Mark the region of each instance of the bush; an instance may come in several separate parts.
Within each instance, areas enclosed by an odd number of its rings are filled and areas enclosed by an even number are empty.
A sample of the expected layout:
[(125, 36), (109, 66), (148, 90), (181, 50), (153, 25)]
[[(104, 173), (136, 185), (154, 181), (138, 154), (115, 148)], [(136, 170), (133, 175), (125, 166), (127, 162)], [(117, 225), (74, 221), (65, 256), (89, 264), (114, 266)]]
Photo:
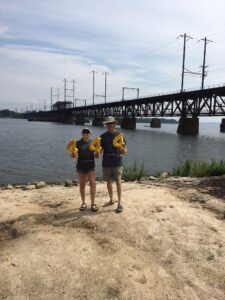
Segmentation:
[(177, 167), (173, 169), (173, 176), (178, 176), (185, 177), (183, 176), (192, 177), (202, 177), (217, 176), (224, 175), (225, 173), (225, 161), (221, 160), (214, 160), (210, 162), (205, 161), (201, 160), (188, 160), (183, 163), (177, 166)]
[(139, 181), (142, 177), (147, 176), (147, 172), (144, 167), (144, 163), (142, 161), (142, 163), (139, 167), (135, 160), (131, 166), (124, 166), (124, 169), (122, 179), (125, 181), (133, 181), (137, 180)]

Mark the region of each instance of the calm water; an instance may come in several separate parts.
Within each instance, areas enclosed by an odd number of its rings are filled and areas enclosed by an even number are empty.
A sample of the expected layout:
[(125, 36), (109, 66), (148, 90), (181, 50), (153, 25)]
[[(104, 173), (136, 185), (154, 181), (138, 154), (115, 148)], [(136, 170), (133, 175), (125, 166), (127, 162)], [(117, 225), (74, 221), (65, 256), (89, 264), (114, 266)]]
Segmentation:
[[(79, 138), (82, 126), (67, 125), (44, 122), (28, 122), (27, 120), (5, 119), (0, 119), (0, 184), (13, 183), (23, 183), (38, 180), (44, 180), (50, 182), (58, 182), (75, 177), (75, 166), (65, 149), (66, 144), (72, 137)], [(176, 134), (177, 124), (163, 124), (161, 129), (153, 129), (145, 127), (148, 124), (138, 124), (136, 131), (126, 130), (125, 132), (129, 152), (125, 158), (125, 163), (130, 163), (135, 160), (140, 162), (144, 161), (146, 170), (151, 174), (155, 174), (165, 170), (171, 171), (174, 166), (187, 159), (225, 159), (225, 134), (219, 133), (219, 124), (213, 124), (200, 123), (200, 133), (197, 137), (191, 136), (181, 136)], [(92, 127), (93, 136), (97, 136), (103, 132), (104, 128)], [(97, 160), (97, 175), (101, 177), (101, 161)]]

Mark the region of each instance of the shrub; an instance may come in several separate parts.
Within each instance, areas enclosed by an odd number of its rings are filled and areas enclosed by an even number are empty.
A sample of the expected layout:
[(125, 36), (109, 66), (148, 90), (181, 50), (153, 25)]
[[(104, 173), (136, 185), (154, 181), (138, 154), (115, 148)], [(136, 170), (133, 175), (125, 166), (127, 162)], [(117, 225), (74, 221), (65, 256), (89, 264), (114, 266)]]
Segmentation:
[(139, 181), (142, 177), (147, 176), (147, 172), (144, 167), (144, 163), (142, 161), (142, 163), (139, 167), (136, 161), (131, 165), (129, 166), (124, 166), (124, 169), (122, 179), (126, 181), (133, 181), (137, 180)]
[(201, 160), (188, 160), (173, 169), (173, 176), (178, 176), (185, 177), (183, 176), (192, 177), (200, 177), (217, 176), (224, 175), (225, 173), (225, 161), (221, 160), (214, 160), (210, 162), (205, 161)]

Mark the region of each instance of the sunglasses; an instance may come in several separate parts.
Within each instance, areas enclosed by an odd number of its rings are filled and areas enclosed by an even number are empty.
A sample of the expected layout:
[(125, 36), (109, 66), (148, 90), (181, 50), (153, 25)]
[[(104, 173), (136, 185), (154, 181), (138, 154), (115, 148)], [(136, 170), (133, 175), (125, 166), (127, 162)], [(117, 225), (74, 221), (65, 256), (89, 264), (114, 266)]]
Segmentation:
[(89, 133), (91, 132), (86, 130), (81, 133), (83, 134), (91, 134)]

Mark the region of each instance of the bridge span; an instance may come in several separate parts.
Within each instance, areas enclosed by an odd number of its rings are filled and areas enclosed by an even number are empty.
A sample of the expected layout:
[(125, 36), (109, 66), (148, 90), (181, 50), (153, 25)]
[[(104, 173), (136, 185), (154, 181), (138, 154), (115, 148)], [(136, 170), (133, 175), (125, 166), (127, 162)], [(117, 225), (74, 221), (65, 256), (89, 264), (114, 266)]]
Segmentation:
[[(66, 109), (36, 112), (29, 113), (29, 120), (40, 121), (48, 121), (70, 123), (80, 125), (84, 124), (85, 118), (92, 119), (94, 126), (101, 126), (105, 116), (111, 115), (120, 120), (121, 127), (125, 129), (136, 129), (136, 117), (151, 117), (155, 118), (164, 117), (180, 117), (178, 128), (178, 133), (185, 134), (197, 134), (199, 130), (199, 116), (225, 116), (225, 86), (221, 86), (200, 90), (187, 91), (170, 94), (145, 97), (136, 99), (116, 101), (112, 102), (70, 108)], [(152, 121), (152, 127), (160, 127), (160, 121), (157, 119)], [(225, 119), (223, 119), (221, 126), (221, 131), (225, 131)]]

